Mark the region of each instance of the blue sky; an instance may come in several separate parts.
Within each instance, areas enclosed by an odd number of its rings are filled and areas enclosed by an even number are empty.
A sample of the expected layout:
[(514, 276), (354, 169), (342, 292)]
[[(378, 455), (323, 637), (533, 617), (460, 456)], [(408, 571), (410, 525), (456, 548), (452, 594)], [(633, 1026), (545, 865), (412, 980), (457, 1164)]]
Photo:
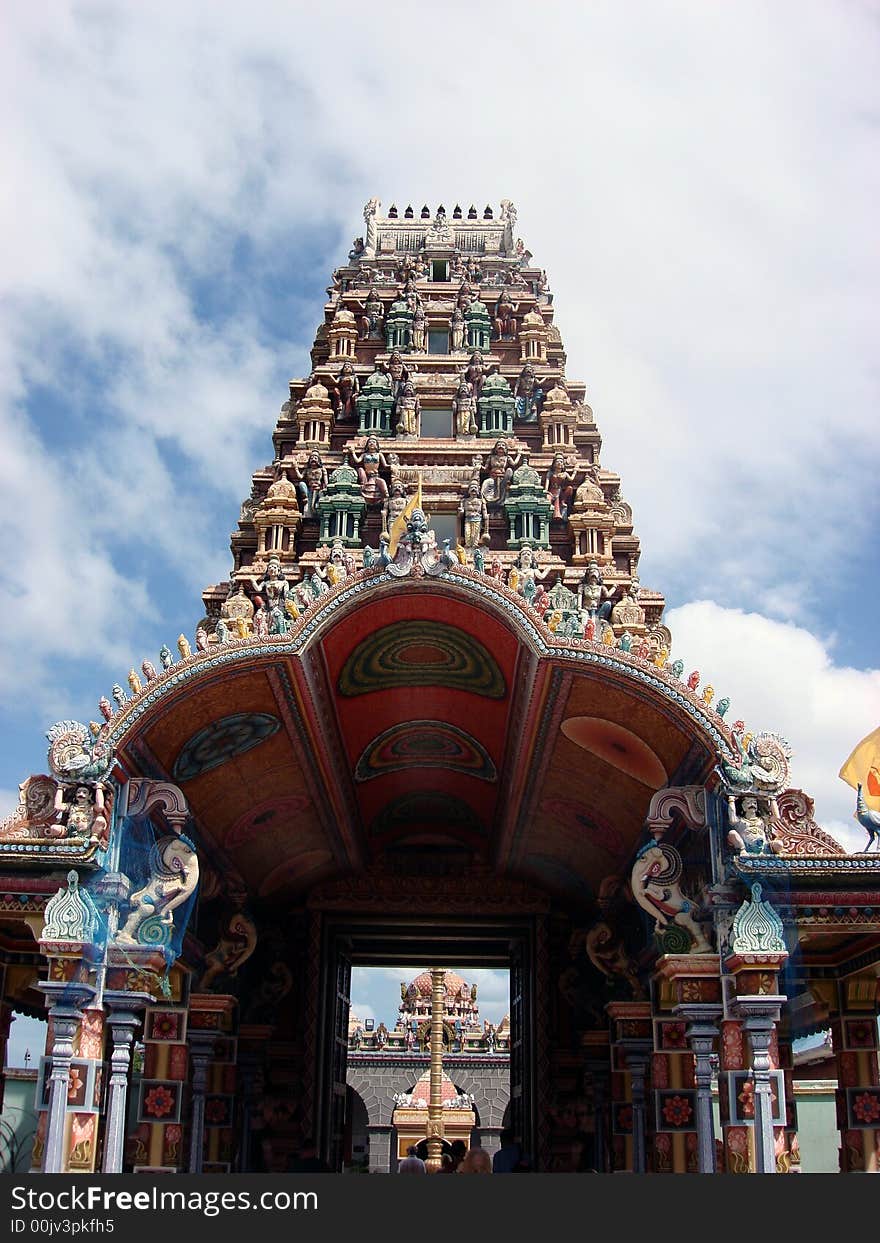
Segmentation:
[(344, 260), (371, 194), (389, 205), (517, 203), (519, 232), (549, 276), (572, 376), (583, 378), (604, 439), (602, 463), (620, 472), (642, 542), (641, 582), (666, 592), (677, 654), (732, 701), (731, 718), (786, 734), (795, 749), (794, 779), (815, 797), (820, 821), (855, 845), (851, 792), (836, 777), (843, 759), (880, 718), (876, 369), (878, 12), (875, 4), (768, 3), (500, 4), (445, 3), (442, 11), (392, 5), (381, 22), (365, 4), (110, 3), (10, 2), (0, 54), (0, 98), (5, 118), (0, 222), (7, 246), (0, 303), (0, 611), (0, 799), (11, 810), (20, 780), (45, 766), (45, 727), (64, 716), (88, 721), (102, 692), (199, 620), (201, 587), (228, 574), (228, 540), (253, 469), (272, 460), (271, 431), (291, 375), (304, 375), (331, 268)]

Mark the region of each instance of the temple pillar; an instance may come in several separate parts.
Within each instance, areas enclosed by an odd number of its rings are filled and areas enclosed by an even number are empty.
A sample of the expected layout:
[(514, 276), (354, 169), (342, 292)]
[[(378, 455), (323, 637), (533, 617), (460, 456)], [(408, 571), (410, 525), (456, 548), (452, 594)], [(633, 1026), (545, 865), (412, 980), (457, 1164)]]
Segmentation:
[(880, 1172), (880, 1075), (878, 1071), (877, 1006), (879, 997), (877, 977), (870, 975), (858, 975), (839, 981), (837, 1013), (831, 1023), (833, 1045), (838, 1072), (837, 1105), (838, 1126), (841, 1134), (840, 1167), (842, 1173)]
[(783, 1012), (781, 1021), (776, 1030), (776, 1065), (783, 1071), (785, 1126), (781, 1134), (777, 1136), (777, 1167), (780, 1172), (800, 1172), (801, 1159), (799, 1147), (797, 1105), (794, 1093), (793, 1058), (792, 1038), (790, 1033), (788, 1012)]
[(646, 1084), (653, 1044), (652, 1033), (652, 1010), (650, 1002), (611, 1002), (605, 1007), (612, 1024), (612, 1129), (614, 1134), (615, 1168), (624, 1168), (634, 1173), (646, 1172), (647, 1156)]
[(253, 1162), (253, 1131), (258, 1118), (261, 1092), (264, 1081), (264, 1066), (265, 1050), (274, 1031), (274, 1026), (270, 1024), (242, 1024), (239, 1029), (239, 1051), (237, 1064), (241, 1085), (241, 1107), (240, 1111), (237, 1173), (249, 1172)]
[(593, 1167), (599, 1174), (610, 1170), (610, 1156), (611, 1146), (608, 1128), (608, 1107), (610, 1099), (610, 1056), (606, 1032), (586, 1032), (582, 1037), (582, 1044), (586, 1055), (584, 1064), (592, 1085), (593, 1119)]
[[(135, 1118), (135, 1128), (126, 1139), (127, 1161), (135, 1172), (153, 1172), (174, 1173), (183, 1171), (182, 1144), (182, 1108), (188, 1068), (187, 1037), (187, 1011), (184, 1000), (188, 976), (176, 965), (167, 976), (171, 995), (166, 1002), (157, 1005), (152, 997), (144, 1012), (144, 1058)], [(145, 971), (140, 980), (130, 978), (131, 968), (117, 967), (107, 975), (114, 988), (150, 987), (159, 992), (156, 974), (160, 963), (164, 972), (165, 962), (162, 951), (151, 951), (156, 966), (147, 972), (148, 952), (130, 948), (125, 951), (128, 957), (144, 964)]]
[(236, 1049), (235, 1022), (237, 1002), (234, 997), (221, 994), (194, 993), (190, 997), (188, 1039), (191, 1067), (191, 1115), (189, 1145), (189, 1173), (227, 1173), (231, 1171), (233, 1153)]
[(105, 992), (104, 1003), (111, 1006), (106, 1022), (110, 1037), (110, 1070), (104, 1131), (102, 1170), (106, 1173), (120, 1173), (123, 1169), (126, 1132), (127, 1105), (132, 1045), (142, 1020), (135, 1010), (140, 999), (140, 1008), (153, 998), (149, 995), (120, 995)]
[(391, 1150), (392, 1132), (388, 1126), (367, 1125), (368, 1151), (368, 1169), (370, 1173), (383, 1173), (396, 1172), (396, 1159), (392, 1170), (392, 1154)]
[(785, 951), (737, 951), (734, 942), (734, 951), (725, 961), (726, 970), (733, 977), (735, 993), (729, 1008), (733, 1017), (739, 1021), (748, 1046), (748, 1065), (744, 1072), (729, 1072), (725, 1083), (731, 1120), (739, 1127), (747, 1127), (748, 1151), (738, 1153), (748, 1161), (747, 1169), (760, 1173), (777, 1173), (777, 1129), (784, 1143), (784, 1078), (777, 1065), (776, 1028), (782, 1005), (787, 999), (778, 989), (778, 974), (788, 955)]
[(71, 1094), (71, 1067), (74, 1051), (74, 1044), (84, 1017), (84, 1006), (94, 995), (94, 989), (89, 985), (58, 981), (50, 981), (37, 986), (51, 999), (56, 999), (49, 1009), (49, 1033), (47, 1039), (50, 1061), (48, 1088), (48, 1108), (46, 1118), (41, 1167), (43, 1173), (60, 1173), (66, 1171), (69, 1150), (68, 1101)]
[[(653, 1087), (655, 1091), (657, 1170), (679, 1173), (693, 1172), (714, 1173), (717, 1167), (712, 1102), (712, 1056), (718, 1033), (717, 1021), (722, 1013), (719, 957), (715, 954), (666, 954), (658, 960), (655, 982), (658, 1016), (655, 1025), (655, 1043)], [(661, 1140), (665, 1141), (665, 1163), (659, 1159), (664, 1152)]]
[(202, 1174), (204, 1141), (205, 1100), (208, 1078), (208, 1068), (212, 1059), (213, 1043), (213, 1035), (209, 1033), (196, 1033), (190, 1035), (189, 1043), (191, 1070), (191, 1108), (189, 1158), (188, 1171), (192, 1174)]

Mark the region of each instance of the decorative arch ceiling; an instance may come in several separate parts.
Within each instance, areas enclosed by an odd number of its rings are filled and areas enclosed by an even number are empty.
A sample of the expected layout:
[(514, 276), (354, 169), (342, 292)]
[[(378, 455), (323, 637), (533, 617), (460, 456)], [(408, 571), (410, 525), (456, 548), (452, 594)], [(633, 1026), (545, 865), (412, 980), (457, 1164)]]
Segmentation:
[(659, 786), (705, 781), (720, 751), (733, 751), (724, 723), (672, 676), (621, 652), (547, 643), (523, 604), (504, 590), (446, 576), (439, 581), (389, 582), (385, 575), (341, 585), (317, 604), (311, 623), (291, 639), (225, 644), (172, 667), (143, 697), (114, 718), (112, 739), (127, 772), (176, 780), (190, 802), (200, 841), (221, 865), (236, 871), (252, 894), (269, 897), (301, 892), (320, 879), (381, 860), (389, 851), (461, 848), (577, 901), (595, 892), (605, 875), (624, 870), (640, 838), (649, 800)]

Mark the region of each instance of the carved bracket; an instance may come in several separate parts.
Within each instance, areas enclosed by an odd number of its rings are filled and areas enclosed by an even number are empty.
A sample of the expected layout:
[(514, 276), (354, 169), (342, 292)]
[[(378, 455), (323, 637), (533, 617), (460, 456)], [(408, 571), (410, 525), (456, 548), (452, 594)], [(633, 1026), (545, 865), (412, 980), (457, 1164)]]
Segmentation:
[(683, 786), (666, 788), (656, 791), (651, 800), (646, 820), (646, 828), (656, 840), (660, 840), (672, 824), (674, 812), (679, 812), (687, 827), (693, 830), (705, 828), (707, 824), (706, 807), (706, 792), (703, 786)]
[(131, 778), (124, 788), (126, 799), (123, 814), (128, 816), (149, 815), (157, 806), (162, 812), (165, 819), (176, 834), (180, 835), (191, 813), (185, 797), (179, 787), (169, 782), (161, 782), (144, 778)]

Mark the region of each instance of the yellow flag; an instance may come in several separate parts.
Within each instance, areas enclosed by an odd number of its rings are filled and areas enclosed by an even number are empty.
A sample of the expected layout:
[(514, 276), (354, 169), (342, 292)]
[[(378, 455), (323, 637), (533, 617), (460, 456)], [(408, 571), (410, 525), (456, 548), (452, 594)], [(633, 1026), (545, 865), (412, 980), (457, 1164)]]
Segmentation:
[(865, 802), (871, 810), (880, 811), (880, 726), (857, 745), (840, 770), (839, 776), (854, 789), (860, 784)]
[(421, 477), (419, 474), (417, 490), (409, 500), (401, 513), (392, 524), (390, 532), (389, 553), (392, 558), (395, 554), (400, 540), (406, 530), (408, 520), (414, 510), (421, 507), (422, 502), (421, 483)]

